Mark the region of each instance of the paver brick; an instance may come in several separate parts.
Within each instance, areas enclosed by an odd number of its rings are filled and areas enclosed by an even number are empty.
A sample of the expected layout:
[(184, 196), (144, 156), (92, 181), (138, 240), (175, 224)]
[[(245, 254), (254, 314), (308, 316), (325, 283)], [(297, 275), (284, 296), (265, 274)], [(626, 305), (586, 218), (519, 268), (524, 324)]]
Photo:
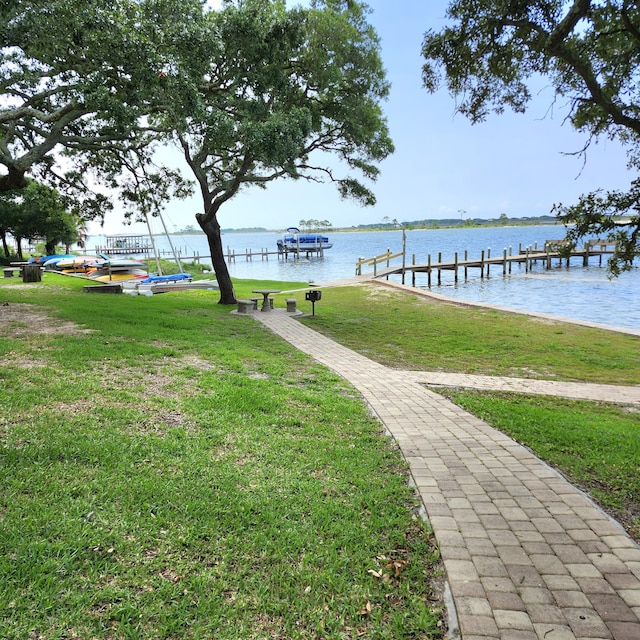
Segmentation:
[(563, 590), (572, 591), (570, 590), (580, 591), (581, 587), (575, 579), (568, 575), (545, 575), (544, 580), (548, 588), (553, 591), (565, 591)]
[(564, 563), (588, 563), (592, 561), (582, 550), (579, 546), (574, 544), (570, 545), (553, 545), (552, 549), (558, 558), (560, 560)]
[(624, 562), (613, 553), (599, 553), (595, 554), (588, 554), (589, 559), (593, 564), (593, 565), (599, 569), (602, 574), (612, 574), (619, 573), (624, 574), (628, 573), (628, 569)]
[(581, 591), (574, 590), (570, 591), (565, 591), (558, 590), (554, 591), (555, 602), (562, 608), (581, 608), (590, 607), (591, 603), (587, 596)]
[(588, 595), (593, 594), (611, 594), (615, 592), (609, 581), (607, 581), (604, 577), (600, 578), (587, 578), (577, 577), (576, 581), (583, 592)]
[(629, 607), (640, 607), (640, 589), (619, 589), (618, 594), (625, 602)]
[(554, 604), (554, 597), (551, 591), (544, 587), (520, 587), (518, 591), (524, 603), (541, 604)]
[(613, 574), (605, 574), (605, 578), (610, 585), (615, 589), (620, 590), (630, 590), (640, 594), (640, 580), (633, 575), (628, 573), (626, 574), (621, 574), (615, 573)]
[(637, 640), (640, 636), (640, 623), (636, 622), (616, 622), (614, 621), (607, 624), (615, 640)]
[(509, 629), (507, 630), (501, 630), (500, 640), (539, 640), (538, 636), (534, 631), (514, 629)]
[(481, 577), (507, 577), (508, 575), (504, 564), (501, 559), (494, 557), (488, 557), (476, 556), (473, 560), (475, 566), (478, 574)]
[(520, 589), (514, 583), (511, 578), (492, 577), (485, 577), (481, 578), (481, 582), (486, 592), (494, 592), (515, 593)]
[(602, 578), (602, 573), (598, 568), (589, 563), (578, 563), (576, 564), (568, 564), (564, 565), (566, 569), (574, 578)]
[(521, 597), (517, 593), (511, 592), (491, 591), (487, 593), (487, 599), (493, 610), (495, 609), (521, 611), (525, 611), (526, 607)]
[(455, 604), (458, 616), (486, 616), (490, 617), (492, 614), (492, 609), (487, 599), (485, 598), (463, 596), (456, 599)]
[(551, 640), (576, 640), (576, 636), (568, 625), (563, 625), (543, 623), (534, 623), (534, 628), (537, 634), (538, 639)]
[(458, 615), (458, 621), (462, 637), (466, 640), (467, 635), (473, 634), (477, 635), (494, 637), (499, 638), (499, 631), (493, 616)]
[(564, 612), (570, 627), (574, 633), (578, 638), (613, 638), (609, 629), (596, 613), (592, 609), (584, 608), (566, 608)]
[(500, 557), (505, 564), (512, 565), (518, 565), (533, 566), (533, 564), (527, 553), (521, 547), (509, 546), (497, 546), (497, 550)]
[(541, 574), (548, 575), (548, 574), (561, 575), (569, 573), (567, 568), (558, 558), (555, 554), (531, 554), (530, 559), (535, 567)]
[(563, 625), (567, 623), (567, 620), (561, 608), (557, 605), (541, 604), (531, 604), (527, 606), (527, 611), (533, 623), (551, 623)]
[(493, 612), (498, 629), (505, 629), (532, 630), (534, 629), (532, 621), (528, 613), (523, 611), (501, 610), (496, 610)]
[(606, 622), (610, 621), (623, 622), (638, 622), (638, 619), (631, 609), (618, 594), (594, 594), (589, 597), (591, 603), (602, 619)]

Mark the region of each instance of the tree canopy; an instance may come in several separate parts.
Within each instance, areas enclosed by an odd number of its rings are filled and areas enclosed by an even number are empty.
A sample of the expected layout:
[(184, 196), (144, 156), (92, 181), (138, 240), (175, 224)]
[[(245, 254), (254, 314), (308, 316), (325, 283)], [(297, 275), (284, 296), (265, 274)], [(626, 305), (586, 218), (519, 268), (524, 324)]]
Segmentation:
[[(0, 165), (0, 192), (27, 187), (28, 173), (50, 183), (72, 188), (77, 192), (91, 193), (85, 170), (78, 170), (77, 159), (61, 159), (63, 154), (93, 154), (93, 166), (103, 161), (102, 172), (114, 174), (120, 169), (108, 163), (108, 152), (134, 146), (140, 149), (147, 141), (141, 134), (146, 130), (145, 119), (158, 101), (158, 83), (166, 57), (161, 52), (168, 29), (175, 29), (179, 17), (187, 19), (190, 2), (179, 3), (183, 8), (175, 13), (176, 3), (171, 0), (33, 0), (7, 0), (0, 5)], [(87, 203), (91, 215), (99, 215), (104, 203)]]
[(68, 246), (78, 240), (79, 219), (67, 210), (66, 203), (57, 191), (30, 179), (25, 189), (0, 194), (0, 231), (6, 256), (7, 250), (5, 234), (9, 233), (16, 239), (18, 256), (22, 259), (21, 239), (44, 239), (47, 254), (53, 253), (56, 245), (61, 242)]
[[(634, 0), (570, 0), (535, 0), (528, 2), (517, 0), (454, 0), (446, 11), (451, 23), (439, 32), (427, 31), (422, 50), (426, 60), (423, 70), (424, 85), (431, 92), (437, 91), (443, 79), (456, 100), (457, 110), (474, 123), (483, 121), (491, 112), (502, 113), (506, 107), (524, 113), (531, 98), (531, 81), (540, 77), (550, 80), (555, 91), (556, 102), (567, 109), (567, 119), (575, 129), (585, 134), (584, 153), (592, 141), (601, 137), (616, 140), (626, 148), (630, 168), (640, 168), (640, 5)], [(627, 193), (599, 191), (582, 197), (578, 203), (567, 206), (558, 203), (554, 208), (562, 222), (576, 225), (569, 238), (575, 242), (586, 234), (613, 234), (619, 243), (611, 264), (613, 270), (628, 269), (639, 249), (640, 209), (640, 179), (635, 179)]]
[(313, 182), (332, 181), (342, 195), (370, 205), (375, 201), (374, 195), (358, 176), (374, 181), (378, 173), (377, 163), (394, 150), (380, 104), (389, 88), (379, 54), (379, 39), (366, 20), (367, 7), (351, 0), (315, 0), (308, 9), (296, 8), (287, 11), (284, 0), (244, 0), (226, 3), (220, 11), (205, 12), (201, 20), (188, 26), (193, 42), (186, 53), (181, 47), (176, 56), (177, 66), (166, 70), (168, 109), (160, 115), (162, 126), (171, 130), (195, 178), (203, 200), (203, 210), (196, 219), (208, 238), (213, 264), (220, 287), (222, 303), (235, 303), (235, 296), (224, 259), (218, 213), (224, 204), (249, 185), (263, 187), (278, 178), (303, 179)]

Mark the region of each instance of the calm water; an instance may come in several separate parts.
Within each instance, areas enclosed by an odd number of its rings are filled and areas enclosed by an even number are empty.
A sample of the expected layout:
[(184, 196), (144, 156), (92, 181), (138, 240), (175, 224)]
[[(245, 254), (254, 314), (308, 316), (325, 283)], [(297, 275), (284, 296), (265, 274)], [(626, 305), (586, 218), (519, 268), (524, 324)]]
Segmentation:
[[(590, 267), (583, 268), (580, 259), (574, 259), (570, 267), (560, 266), (547, 270), (540, 264), (527, 274), (523, 267), (513, 266), (511, 276), (503, 277), (501, 266), (494, 267), (490, 278), (480, 279), (478, 269), (469, 269), (469, 281), (464, 282), (462, 269), (459, 282), (455, 285), (452, 272), (442, 272), (442, 286), (432, 285), (432, 291), (458, 299), (500, 305), (528, 311), (534, 311), (617, 326), (640, 329), (640, 270), (636, 269), (615, 279), (608, 279), (605, 266), (599, 267), (597, 258), (592, 258)], [(394, 253), (402, 250), (402, 231), (333, 233), (328, 234), (334, 246), (321, 257), (283, 260), (274, 255), (264, 262), (259, 256), (248, 262), (242, 257), (229, 264), (231, 275), (238, 278), (271, 279), (286, 281), (319, 282), (349, 277), (355, 274), (355, 262), (362, 257), (373, 257), (390, 249)], [(435, 263), (440, 252), (443, 260), (453, 259), (456, 251), (462, 260), (465, 249), (470, 258), (478, 258), (483, 250), (497, 257), (510, 248), (516, 253), (520, 245), (542, 247), (546, 239), (560, 239), (565, 235), (562, 227), (533, 226), (516, 227), (422, 230), (406, 231), (407, 264), (415, 254), (416, 263), (426, 263), (428, 254)], [(239, 253), (264, 249), (274, 251), (280, 234), (274, 233), (223, 233), (223, 246)], [(183, 255), (206, 255), (210, 252), (204, 235), (172, 236), (174, 247)], [(167, 237), (156, 237), (158, 250), (170, 249)], [(416, 286), (427, 288), (427, 274), (416, 274)], [(91, 239), (89, 246), (100, 243), (101, 237)], [(411, 275), (407, 273), (406, 282), (411, 284)], [(400, 265), (400, 258), (391, 263)], [(400, 276), (391, 278), (399, 282)]]

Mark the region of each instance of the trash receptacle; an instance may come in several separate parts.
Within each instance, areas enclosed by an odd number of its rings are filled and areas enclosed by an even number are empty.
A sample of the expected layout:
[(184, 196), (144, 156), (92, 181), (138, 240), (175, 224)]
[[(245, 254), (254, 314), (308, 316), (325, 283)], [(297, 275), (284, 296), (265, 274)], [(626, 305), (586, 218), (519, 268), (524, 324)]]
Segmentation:
[(41, 265), (35, 263), (23, 265), (22, 270), (22, 274), (23, 282), (40, 282), (42, 279), (42, 270)]

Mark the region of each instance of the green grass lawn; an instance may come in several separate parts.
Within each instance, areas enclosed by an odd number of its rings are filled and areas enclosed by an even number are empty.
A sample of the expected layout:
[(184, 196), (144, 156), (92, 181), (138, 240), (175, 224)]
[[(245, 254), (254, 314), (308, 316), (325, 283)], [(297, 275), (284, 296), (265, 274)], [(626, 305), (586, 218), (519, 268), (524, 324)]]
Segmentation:
[[(417, 516), (402, 457), (349, 385), (248, 318), (233, 317), (212, 292), (190, 292), (141, 297), (83, 294), (82, 281), (46, 273), (41, 284), (0, 281), (0, 483), (0, 638), (441, 638), (438, 556), (429, 532)], [(371, 285), (327, 290), (305, 323), (369, 357), (393, 367), (628, 384), (640, 382), (640, 341), (630, 336), (486, 310), (462, 308)], [(638, 414), (624, 408), (554, 399), (456, 392), (451, 398), (556, 464), (637, 532), (639, 449)], [(237, 297), (250, 297), (253, 288), (295, 289), (304, 283), (238, 281)], [(312, 310), (298, 292), (299, 309)]]
[(472, 308), (451, 304), (396, 290), (372, 283), (363, 286), (328, 289), (316, 307), (316, 317), (303, 320), (306, 324), (347, 346), (379, 362), (395, 368), (439, 371), (621, 384), (640, 384), (640, 338), (612, 332), (488, 309)]
[[(634, 385), (640, 384), (640, 337), (486, 309), (464, 307), (397, 291), (375, 284), (328, 290), (323, 294), (321, 312), (303, 322), (374, 360), (399, 369), (427, 370)], [(640, 412), (633, 408), (522, 395), (443, 391), (454, 401), (533, 450), (538, 456), (558, 468), (573, 482), (587, 491), (640, 541)]]
[[(434, 588), (439, 560), (429, 532), (415, 515), (416, 501), (407, 484), (406, 467), (396, 446), (380, 430), (350, 386), (249, 319), (232, 317), (211, 292), (188, 292), (147, 298), (79, 293), (82, 282), (45, 273), (42, 285), (1, 284), (0, 453), (0, 630), (1, 638), (440, 638), (441, 610)], [(242, 283), (249, 291), (259, 283)]]

